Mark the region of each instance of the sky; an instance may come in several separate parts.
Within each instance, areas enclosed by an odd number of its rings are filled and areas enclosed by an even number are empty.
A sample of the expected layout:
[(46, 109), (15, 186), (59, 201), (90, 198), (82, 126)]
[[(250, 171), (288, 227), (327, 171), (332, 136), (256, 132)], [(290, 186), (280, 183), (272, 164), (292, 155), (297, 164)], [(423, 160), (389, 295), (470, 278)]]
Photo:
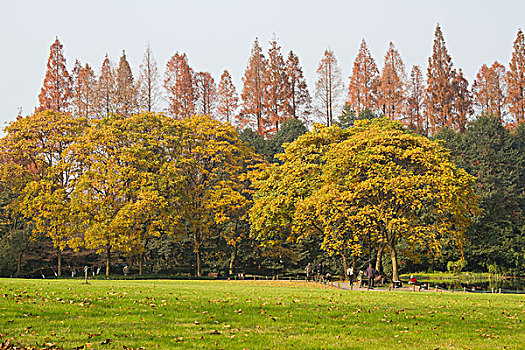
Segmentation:
[(508, 67), (512, 51), (512, 45), (519, 28), (525, 29), (525, 0), (371, 0), (367, 1), (299, 0), (215, 0), (92, 0), (88, 1), (66, 0), (0, 0), (0, 42), (3, 48), (0, 57), (0, 126), (13, 121), (21, 107), (23, 116), (33, 113), (44, 78), (50, 46), (57, 36), (64, 46), (64, 53), (70, 71), (76, 59), (92, 66), (98, 74), (106, 52), (115, 65), (124, 49), (136, 76), (146, 45), (150, 43), (162, 77), (166, 63), (175, 52), (187, 53), (191, 67), (196, 71), (209, 71), (217, 82), (223, 70), (228, 68), (239, 93), (242, 88), (241, 82), (254, 40), (257, 36), (266, 53), (274, 34), (278, 39), (285, 57), (291, 49), (298, 55), (312, 95), (316, 77), (315, 72), (325, 49), (331, 48), (336, 56), (346, 85), (362, 38), (366, 40), (380, 68), (389, 43), (393, 42), (399, 51), (408, 69), (416, 63), (426, 72), (428, 58), (431, 54), (435, 28), (438, 23), (442, 28), (447, 46), (455, 67), (462, 68), (471, 84), (482, 63), (490, 64), (496, 60)]

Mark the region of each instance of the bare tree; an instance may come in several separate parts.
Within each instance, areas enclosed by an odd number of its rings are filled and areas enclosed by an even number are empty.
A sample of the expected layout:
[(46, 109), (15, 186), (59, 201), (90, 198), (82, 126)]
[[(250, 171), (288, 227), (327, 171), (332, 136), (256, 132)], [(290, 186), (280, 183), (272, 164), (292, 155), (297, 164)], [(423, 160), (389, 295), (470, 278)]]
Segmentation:
[(332, 50), (326, 50), (317, 70), (318, 78), (316, 84), (315, 98), (314, 102), (316, 111), (319, 116), (326, 120), (326, 125), (330, 127), (333, 123), (333, 116), (338, 114), (340, 106), (339, 105), (339, 97), (343, 89), (340, 70), (338, 66), (336, 58)]
[(161, 95), (161, 87), (160, 76), (158, 70), (157, 62), (154, 56), (149, 43), (148, 44), (143, 57), (143, 61), (140, 67), (140, 73), (138, 85), (139, 93), (139, 100), (140, 108), (149, 112), (155, 111)]

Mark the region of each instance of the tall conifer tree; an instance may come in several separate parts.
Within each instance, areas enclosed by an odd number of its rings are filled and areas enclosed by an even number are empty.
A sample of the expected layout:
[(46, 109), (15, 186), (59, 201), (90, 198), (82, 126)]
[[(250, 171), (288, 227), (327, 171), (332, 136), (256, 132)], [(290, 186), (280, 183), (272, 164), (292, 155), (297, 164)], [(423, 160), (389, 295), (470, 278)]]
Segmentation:
[(119, 62), (119, 66), (116, 73), (117, 83), (117, 106), (116, 110), (118, 114), (127, 117), (131, 116), (137, 110), (137, 91), (132, 72), (124, 51), (123, 51)]
[(97, 89), (97, 102), (99, 113), (101, 117), (116, 112), (116, 104), (117, 106), (116, 98), (117, 94), (116, 85), (116, 78), (114, 70), (107, 54), (106, 55), (102, 65), (101, 73), (98, 80)]
[(260, 135), (266, 134), (268, 123), (268, 113), (266, 109), (266, 90), (265, 83), (267, 67), (267, 61), (260, 46), (257, 37), (253, 45), (247, 67), (243, 79), (243, 89), (241, 95), (242, 102), (241, 111), (239, 118), (239, 123), (242, 127), (249, 126), (255, 128)]
[(288, 105), (290, 93), (287, 74), (286, 67), (280, 48), (276, 38), (274, 38), (270, 43), (270, 47), (268, 53), (268, 62), (265, 79), (267, 109), (270, 126), (268, 132), (276, 132), (279, 128), (280, 124), (289, 117), (286, 106)]
[(73, 94), (72, 87), (72, 80), (70, 75), (67, 70), (66, 64), (66, 60), (63, 53), (63, 47), (57, 36), (55, 42), (51, 45), (49, 58), (47, 64), (47, 69), (43, 85), (39, 97), (39, 111), (50, 110), (63, 113), (69, 111), (71, 100)]
[(426, 133), (426, 129), (428, 125), (428, 121), (425, 122), (424, 117), (425, 113), (424, 112), (425, 88), (423, 75), (421, 69), (418, 65), (414, 65), (411, 70), (410, 77), (407, 88), (407, 127), (412, 130), (422, 133)]
[(195, 76), (191, 67), (189, 66), (186, 54), (179, 54), (178, 52), (167, 62), (164, 84), (167, 91), (169, 106), (168, 110), (175, 118), (180, 119), (187, 118), (194, 114), (195, 114), (195, 106), (197, 98), (197, 94), (195, 82)]
[(362, 111), (366, 109), (372, 111), (376, 111), (377, 93), (377, 88), (379, 84), (379, 72), (376, 63), (369, 50), (365, 39), (362, 39), (358, 54), (354, 62), (348, 89), (348, 98), (347, 103), (352, 111), (354, 111), (357, 115)]
[(433, 48), (433, 53), (428, 61), (429, 63), (427, 71), (427, 112), (429, 115), (430, 128), (430, 133), (434, 133), (443, 127), (452, 127), (454, 123), (454, 119), (453, 114), (455, 91), (453, 82), (455, 73), (451, 57), (448, 53), (440, 26), (436, 26)]
[(289, 96), (287, 106), (287, 113), (294, 118), (299, 119), (308, 124), (310, 118), (312, 101), (303, 72), (302, 68), (300, 65), (298, 56), (291, 51), (290, 50), (286, 63), (286, 68), (288, 81), (287, 85), (289, 90)]
[(161, 95), (160, 86), (160, 77), (156, 60), (149, 44), (148, 44), (145, 51), (142, 64), (140, 66), (140, 73), (138, 86), (139, 92), (139, 104), (141, 108), (149, 112), (154, 111), (157, 105)]
[(507, 74), (507, 87), (508, 91), (507, 100), (509, 112), (512, 117), (512, 123), (517, 124), (521, 122), (525, 119), (525, 42), (524, 35), (521, 29), (517, 32), (517, 37), (514, 42), (514, 49)]
[(86, 63), (83, 68), (78, 60), (77, 61), (73, 74), (73, 91), (74, 91), (72, 103), (73, 107), (74, 115), (91, 119), (96, 117), (96, 77), (91, 67)]
[(406, 110), (405, 106), (406, 96), (406, 88), (405, 90), (406, 78), (405, 67), (401, 57), (394, 45), (390, 42), (389, 48), (385, 56), (384, 66), (381, 75), (378, 88), (378, 105), (379, 105), (383, 115), (390, 117), (391, 119), (404, 120)]
[(472, 103), (472, 98), (471, 93), (468, 87), (469, 84), (467, 80), (463, 75), (462, 69), (458, 69), (460, 70), (454, 74), (453, 84), (454, 88), (454, 101), (453, 105), (454, 117), (453, 116), (454, 123), (453, 125), (455, 129), (461, 131), (459, 132), (464, 132), (465, 130), (469, 115), (473, 114)]
[(228, 71), (224, 70), (221, 76), (218, 88), (217, 99), (217, 115), (218, 119), (224, 122), (233, 124), (235, 114), (238, 107), (238, 96), (234, 85), (231, 77)]
[(325, 51), (317, 70), (317, 77), (315, 99), (315, 105), (318, 115), (325, 120), (327, 126), (331, 126), (334, 121), (334, 115), (339, 115), (339, 99), (343, 86), (341, 79), (341, 73), (337, 63), (337, 60), (333, 51), (329, 49)]
[(506, 83), (505, 78), (506, 74), (505, 67), (496, 61), (489, 67), (485, 64), (483, 64), (476, 76), (472, 88), (474, 103), (475, 107), (483, 114), (493, 115), (498, 117), (502, 122), (505, 114)]
[(197, 101), (197, 109), (198, 113), (205, 115), (214, 115), (215, 108), (217, 96), (217, 90), (215, 82), (213, 78), (209, 72), (200, 72), (196, 74), (196, 86), (198, 98)]

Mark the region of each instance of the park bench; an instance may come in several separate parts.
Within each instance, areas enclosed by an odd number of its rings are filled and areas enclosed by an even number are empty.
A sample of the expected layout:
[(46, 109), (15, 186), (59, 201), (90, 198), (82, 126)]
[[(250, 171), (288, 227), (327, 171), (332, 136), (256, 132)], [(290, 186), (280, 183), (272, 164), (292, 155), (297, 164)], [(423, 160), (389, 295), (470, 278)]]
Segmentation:
[(392, 288), (401, 288), (402, 286), (402, 281), (392, 281)]

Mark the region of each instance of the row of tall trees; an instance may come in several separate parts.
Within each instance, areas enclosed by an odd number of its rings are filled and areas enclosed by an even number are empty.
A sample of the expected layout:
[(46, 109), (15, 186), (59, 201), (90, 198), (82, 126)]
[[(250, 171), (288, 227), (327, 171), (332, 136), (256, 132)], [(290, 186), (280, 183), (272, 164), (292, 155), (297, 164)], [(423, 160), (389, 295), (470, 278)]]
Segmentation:
[[(399, 279), (397, 253), (400, 244), (409, 244), (436, 257), (448, 241), (462, 242), (472, 214), (477, 214), (477, 198), (473, 192), (474, 178), (452, 163), (447, 151), (439, 144), (410, 132), (400, 124), (387, 118), (359, 121), (351, 128), (317, 126), (311, 132), (297, 119), (286, 120), (275, 136), (277, 144), (273, 145), (255, 132), (250, 138), (248, 128), (240, 134), (229, 124), (220, 122), (208, 116), (194, 115), (180, 120), (160, 114), (145, 112), (126, 117), (113, 114), (101, 118), (89, 119), (45, 110), (15, 121), (6, 128), (6, 136), (0, 140), (1, 158), (0, 169), (2, 192), (0, 211), (5, 219), (1, 237), (16, 236), (22, 242), (50, 240), (57, 252), (58, 277), (62, 270), (62, 252), (69, 249), (95, 252), (104, 257), (108, 276), (116, 253), (137, 261), (140, 274), (150, 242), (168, 237), (187, 242), (192, 251), (196, 275), (201, 276), (203, 269), (203, 255), (210, 240), (219, 241), (210, 250), (216, 254), (230, 252), (229, 271), (233, 271), (240, 247), (251, 239), (252, 249), (260, 249), (260, 243), (268, 246), (266, 254), (276, 254), (281, 262), (288, 255), (298, 255), (306, 241), (318, 242), (305, 249), (339, 255), (346, 271), (348, 257), (363, 257), (366, 250), (390, 250), (392, 257), (393, 279)], [(276, 161), (270, 156), (283, 151), (281, 145), (291, 140)], [(268, 156), (267, 163), (254, 152)], [(19, 249), (19, 262), (26, 251)], [(264, 147), (250, 147), (246, 139), (255, 146), (259, 143)]]
[(147, 112), (126, 117), (114, 115), (92, 120), (46, 110), (17, 120), (6, 128), (6, 135), (1, 141), (1, 174), (2, 194), (8, 195), (1, 208), (6, 218), (6, 235), (29, 237), (41, 241), (47, 236), (58, 251), (58, 276), (62, 270), (61, 253), (66, 248), (92, 250), (106, 257), (106, 275), (110, 271), (112, 252), (118, 251), (126, 256), (138, 259), (141, 273), (144, 252), (149, 241), (155, 237), (166, 235), (188, 238), (196, 258), (196, 272), (200, 277), (202, 244), (213, 234), (221, 235), (233, 246), (238, 233), (234, 226), (225, 228), (226, 223), (242, 221), (250, 199), (245, 192), (245, 171), (257, 159), (251, 148), (241, 141), (233, 127), (206, 116), (195, 116), (181, 120)]
[[(432, 142), (385, 118), (368, 115), (348, 128), (317, 126), (310, 133), (302, 122), (292, 117), (269, 139), (248, 128), (241, 131), (207, 116), (193, 116), (180, 120), (159, 114), (141, 113), (126, 117), (115, 115), (90, 119), (46, 111), (18, 119), (6, 128), (6, 136), (0, 140), (0, 274), (21, 273), (24, 263), (33, 277), (39, 268), (59, 265), (56, 273), (61, 274), (64, 256), (66, 266), (105, 265), (107, 274), (122, 259), (142, 273), (144, 261), (148, 272), (192, 272), (198, 275), (205, 271), (249, 271), (253, 273), (300, 273), (308, 261), (323, 261), (333, 272), (344, 273), (349, 263), (358, 268), (375, 259), (377, 270), (392, 268), (392, 273), (446, 268), (446, 262), (466, 258), (469, 269), (476, 271), (503, 270), (516, 274), (523, 273), (524, 187), (524, 123), (511, 130), (504, 127), (496, 116), (478, 116), (461, 132), (446, 127), (435, 136), (446, 143)], [(393, 259), (382, 258), (388, 251)]]
[(505, 125), (514, 126), (523, 120), (525, 113), (525, 42), (523, 32), (518, 31), (508, 69), (497, 61), (489, 65), (483, 64), (471, 85), (460, 68), (455, 68), (445, 42), (440, 25), (436, 27), (432, 54), (429, 58), (426, 75), (421, 66), (415, 65), (408, 71), (397, 48), (390, 42), (381, 70), (372, 55), (365, 40), (361, 42), (346, 89), (335, 54), (330, 48), (326, 50), (317, 69), (317, 78), (312, 99), (297, 55), (291, 50), (285, 60), (276, 37), (271, 40), (266, 55), (257, 38), (254, 42), (242, 80), (243, 85), (239, 96), (230, 73), (224, 69), (218, 84), (209, 72), (194, 72), (185, 53), (175, 53), (167, 62), (163, 81), (151, 49), (148, 44), (136, 78), (123, 51), (116, 69), (107, 55), (103, 62), (98, 77), (89, 64), (82, 65), (77, 59), (70, 75), (67, 69), (62, 45), (57, 38), (51, 47), (44, 83), (39, 97), (40, 105), (38, 110), (52, 110), (89, 118), (112, 113), (128, 116), (138, 111), (165, 111), (175, 118), (182, 119), (197, 113), (211, 115), (220, 120), (242, 127), (249, 126), (265, 137), (270, 136), (278, 130), (283, 121), (292, 118), (300, 119), (308, 125), (315, 121), (324, 123), (328, 126), (349, 117), (356, 117), (363, 112), (383, 115), (401, 122), (411, 129), (430, 136), (446, 126), (464, 132), (468, 119), (475, 113), (495, 114)]
[(496, 115), (503, 124), (515, 125), (523, 120), (523, 105), (525, 94), (525, 45), (523, 32), (519, 29), (515, 43), (508, 72), (497, 60), (489, 67), (484, 63), (471, 87), (460, 68), (456, 69), (448, 52), (440, 25), (436, 27), (432, 54), (428, 60), (426, 82), (421, 67), (417, 65), (413, 66), (408, 74), (401, 56), (395, 46), (391, 42), (385, 55), (383, 69), (380, 71), (364, 39), (354, 62), (348, 88), (348, 94), (343, 111), (343, 115), (358, 115), (365, 110), (384, 115), (394, 120), (398, 120), (411, 129), (429, 135), (443, 128), (453, 128), (461, 132), (465, 130), (468, 119), (476, 112)]

